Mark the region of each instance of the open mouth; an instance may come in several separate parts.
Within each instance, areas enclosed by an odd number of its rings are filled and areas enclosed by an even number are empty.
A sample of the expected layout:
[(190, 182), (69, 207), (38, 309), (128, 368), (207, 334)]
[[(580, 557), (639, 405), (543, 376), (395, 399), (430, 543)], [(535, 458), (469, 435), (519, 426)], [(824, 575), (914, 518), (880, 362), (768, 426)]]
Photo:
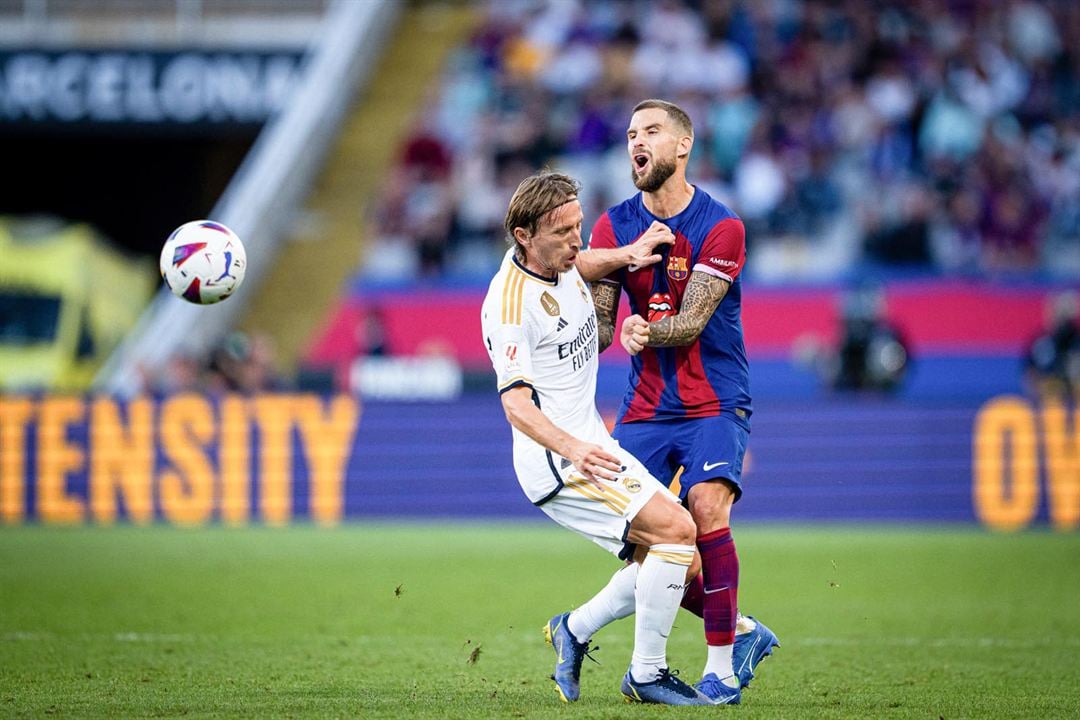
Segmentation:
[(643, 169), (647, 165), (649, 161), (649, 157), (644, 154), (638, 154), (633, 156), (633, 161), (635, 165), (636, 169)]

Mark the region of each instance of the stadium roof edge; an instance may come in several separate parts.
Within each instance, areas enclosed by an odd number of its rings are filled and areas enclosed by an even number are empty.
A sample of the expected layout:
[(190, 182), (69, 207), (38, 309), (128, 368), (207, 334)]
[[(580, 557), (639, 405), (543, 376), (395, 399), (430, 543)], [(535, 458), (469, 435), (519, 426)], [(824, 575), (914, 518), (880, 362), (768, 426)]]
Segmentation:
[(125, 5), (121, 13), (107, 3), (100, 5), (86, 3), (70, 8), (44, 3), (24, 2), (21, 10), (15, 4), (0, 4), (0, 50), (30, 48), (58, 50), (106, 48), (164, 50), (199, 48), (243, 48), (256, 46), (261, 49), (306, 47), (316, 35), (324, 17), (323, 2), (238, 6), (228, 13), (210, 3), (140, 4), (136, 1)]

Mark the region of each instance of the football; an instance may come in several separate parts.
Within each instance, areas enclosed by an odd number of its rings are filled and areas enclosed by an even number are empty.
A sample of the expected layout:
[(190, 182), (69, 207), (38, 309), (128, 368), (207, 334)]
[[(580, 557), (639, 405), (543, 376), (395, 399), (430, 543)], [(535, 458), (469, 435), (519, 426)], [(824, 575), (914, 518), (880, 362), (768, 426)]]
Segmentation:
[(159, 261), (161, 275), (173, 294), (192, 303), (203, 305), (214, 304), (231, 296), (241, 284), (245, 276), (246, 262), (245, 248), (237, 235), (223, 224), (209, 220), (198, 220), (183, 224), (171, 233), (163, 246)]

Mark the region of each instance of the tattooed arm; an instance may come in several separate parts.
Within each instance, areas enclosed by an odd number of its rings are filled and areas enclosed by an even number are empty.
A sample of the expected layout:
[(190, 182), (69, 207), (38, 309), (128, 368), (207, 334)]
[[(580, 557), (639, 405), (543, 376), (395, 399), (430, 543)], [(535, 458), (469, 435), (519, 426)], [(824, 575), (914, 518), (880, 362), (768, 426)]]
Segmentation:
[(692, 343), (698, 338), (730, 287), (730, 281), (696, 270), (692, 275), (678, 313), (649, 324), (638, 315), (632, 315), (625, 320), (620, 335), (621, 342), (630, 354), (637, 354), (644, 346), (660, 347), (684, 346)]
[(729, 281), (704, 272), (697, 271), (692, 274), (678, 313), (650, 324), (648, 346), (663, 347), (689, 345), (698, 338), (730, 287)]
[(613, 342), (620, 291), (620, 286), (612, 283), (604, 282), (593, 282), (591, 287), (598, 324), (599, 344), (599, 351), (602, 352)]

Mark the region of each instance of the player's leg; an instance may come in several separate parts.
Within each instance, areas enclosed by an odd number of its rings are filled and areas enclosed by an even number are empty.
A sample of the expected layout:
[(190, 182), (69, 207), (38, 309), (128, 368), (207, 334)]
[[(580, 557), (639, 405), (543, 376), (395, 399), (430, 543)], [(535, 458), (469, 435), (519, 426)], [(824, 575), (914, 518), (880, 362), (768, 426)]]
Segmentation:
[[(737, 616), (735, 636), (732, 653), (732, 668), (742, 688), (746, 688), (754, 677), (756, 667), (766, 657), (771, 656), (774, 647), (779, 647), (779, 639), (769, 628), (752, 616), (744, 616), (740, 612)], [(681, 606), (700, 618), (704, 618), (704, 591), (703, 574), (699, 575), (690, 581)]]
[[(577, 642), (587, 645), (595, 633), (610, 623), (633, 614), (635, 606), (635, 590), (640, 563), (645, 557), (646, 546), (642, 546), (632, 559), (636, 560), (615, 573), (604, 588), (582, 605), (566, 614), (565, 625)], [(663, 441), (667, 433), (657, 429), (655, 423), (636, 423), (617, 428), (615, 436), (621, 447), (644, 467), (639, 472), (646, 472), (656, 478), (672, 478), (674, 471), (669, 462), (667, 445)], [(556, 627), (561, 616), (557, 616), (548, 623), (550, 628)]]
[(554, 647), (556, 654), (556, 667), (552, 676), (564, 701), (569, 702), (577, 700), (580, 694), (580, 671), (585, 657), (590, 657), (590, 643), (594, 633), (612, 621), (626, 617), (634, 613), (635, 605), (635, 590), (639, 565), (632, 561), (615, 572), (605, 587), (585, 603), (574, 610), (557, 615), (550, 619), (544, 628), (545, 639)]
[[(666, 592), (672, 592), (665, 586), (674, 583), (678, 588), (685, 584), (687, 571), (697, 572), (692, 541), (695, 533), (688, 511), (632, 458), (625, 456), (628, 474), (615, 481), (604, 481), (598, 486), (577, 475), (570, 475), (557, 495), (541, 506), (542, 510), (558, 523), (588, 538), (624, 559), (632, 555), (637, 541), (646, 540), (668, 555), (665, 559), (678, 567), (678, 576), (661, 588)], [(545, 633), (556, 647), (556, 668), (553, 677), (562, 699), (569, 702), (578, 699), (581, 663), (588, 650), (588, 644), (569, 631), (567, 613), (555, 617), (545, 627)], [(691, 687), (666, 674), (666, 667), (661, 677), (643, 690), (647, 701), (671, 704), (712, 704)], [(637, 607), (637, 591), (626, 579), (633, 579), (632, 570), (624, 574), (616, 573), (615, 584), (622, 589), (612, 594), (631, 592)], [(655, 583), (654, 560), (646, 564), (645, 585), (651, 588)], [(640, 655), (649, 655), (648, 644), (638, 649)], [(638, 569), (637, 586), (642, 586), (642, 575)], [(655, 511), (653, 505), (658, 499), (663, 503)], [(656, 611), (649, 610), (646, 614), (652, 619)], [(670, 620), (663, 634), (670, 632)]]
[(568, 613), (567, 624), (569, 631), (581, 642), (587, 643), (601, 628), (614, 621), (633, 614), (635, 606), (635, 590), (639, 567), (638, 563), (632, 562), (615, 572), (605, 587), (581, 606)]
[(697, 547), (702, 559), (702, 611), (707, 648), (707, 659), (702, 675), (702, 689), (713, 698), (734, 696), (740, 687), (739, 679), (735, 676), (732, 659), (734, 647), (738, 602), (739, 561), (730, 529), (730, 513), (735, 494), (724, 481), (708, 481), (691, 486), (687, 495), (687, 503), (693, 517), (700, 519)]
[(748, 434), (744, 427), (725, 417), (686, 420), (680, 429), (679, 452), (685, 468), (681, 477), (682, 493), (698, 528), (697, 547), (702, 561), (702, 584), (700, 598), (707, 648), (707, 657), (699, 688), (715, 700), (730, 703), (739, 703), (740, 680), (734, 672), (733, 657), (738, 606), (739, 561), (730, 527), (731, 509), (741, 492), (741, 468)]
[[(681, 496), (685, 499), (692, 485), (718, 480), (729, 483), (731, 490), (740, 488), (743, 458), (748, 437), (744, 427), (730, 418), (721, 417), (691, 421), (626, 423), (617, 426), (613, 434), (622, 447), (643, 463), (649, 471), (669, 487), (679, 466), (685, 467), (681, 477)], [(719, 665), (716, 674), (724, 673), (727, 668), (722, 664), (730, 649), (733, 670), (744, 688), (753, 676), (756, 665), (778, 645), (777, 637), (763, 624), (744, 619), (736, 622), (734, 647), (718, 644), (712, 654)], [(709, 606), (710, 624), (729, 625), (730, 619), (724, 620), (725, 598), (704, 591), (705, 570), (690, 582), (681, 606), (700, 617), (705, 617), (705, 605)], [(714, 531), (730, 527), (731, 502), (717, 502), (710, 504), (725, 511), (719, 518), (702, 516), (698, 535), (707, 534), (703, 527)], [(737, 588), (737, 554), (735, 571)], [(737, 603), (737, 596), (730, 601)]]
[(622, 684), (622, 692), (631, 700), (672, 704), (712, 704), (706, 698), (670, 674), (666, 655), (667, 641), (687, 583), (698, 571), (694, 541), (696, 531), (688, 512), (662, 491), (647, 502), (632, 520), (627, 540), (647, 549), (644, 560), (640, 564), (635, 592), (635, 641), (632, 662)]

